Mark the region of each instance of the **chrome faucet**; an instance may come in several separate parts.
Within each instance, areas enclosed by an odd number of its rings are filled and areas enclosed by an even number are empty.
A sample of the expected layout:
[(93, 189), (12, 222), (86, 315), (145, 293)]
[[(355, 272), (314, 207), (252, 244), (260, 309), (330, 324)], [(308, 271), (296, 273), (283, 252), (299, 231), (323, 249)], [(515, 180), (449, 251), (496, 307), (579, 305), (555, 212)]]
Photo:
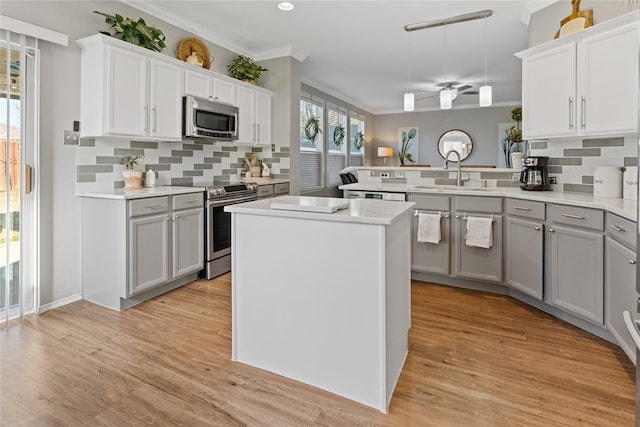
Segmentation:
[(461, 173), (461, 162), (462, 162), (460, 154), (458, 151), (452, 149), (445, 153), (445, 160), (442, 168), (446, 170), (448, 168), (449, 156), (452, 152), (456, 155), (457, 159), (457, 167), (456, 184), (457, 188), (462, 186)]

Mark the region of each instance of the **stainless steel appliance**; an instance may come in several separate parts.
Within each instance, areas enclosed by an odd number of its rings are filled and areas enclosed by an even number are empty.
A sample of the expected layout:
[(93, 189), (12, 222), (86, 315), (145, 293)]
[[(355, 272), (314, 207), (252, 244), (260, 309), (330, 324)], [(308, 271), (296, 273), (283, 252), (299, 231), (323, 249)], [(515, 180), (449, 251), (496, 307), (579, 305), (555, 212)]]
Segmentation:
[(184, 138), (229, 141), (238, 139), (238, 115), (239, 111), (238, 107), (191, 96), (183, 96), (183, 134)]
[(541, 156), (537, 157), (522, 157), (522, 164), (523, 168), (520, 174), (521, 189), (533, 191), (550, 191), (550, 185), (548, 171), (548, 165), (549, 157)]
[(362, 198), (382, 200), (401, 201), (405, 201), (406, 197), (405, 193), (394, 192), (362, 191), (348, 190), (344, 190), (344, 198)]
[(206, 259), (205, 277), (209, 279), (231, 271), (231, 214), (223, 210), (225, 206), (257, 200), (257, 183), (243, 183), (242, 184), (207, 186), (206, 223), (205, 253)]

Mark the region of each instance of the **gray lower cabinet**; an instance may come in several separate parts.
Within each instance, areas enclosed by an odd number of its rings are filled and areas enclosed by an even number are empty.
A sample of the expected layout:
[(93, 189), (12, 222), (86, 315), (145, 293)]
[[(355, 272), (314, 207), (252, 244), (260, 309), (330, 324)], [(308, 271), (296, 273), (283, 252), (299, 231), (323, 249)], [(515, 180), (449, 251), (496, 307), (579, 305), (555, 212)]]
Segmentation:
[(450, 275), (451, 231), (450, 197), (444, 196), (421, 195), (409, 194), (408, 201), (415, 202), (415, 212), (421, 212), (441, 215), (441, 241), (438, 243), (432, 243), (418, 242), (417, 235), (419, 220), (418, 216), (414, 215), (412, 234), (412, 260), (411, 267), (412, 271), (445, 275)]
[(82, 276), (83, 298), (104, 306), (120, 310), (131, 306), (196, 279), (204, 263), (204, 197), (202, 192), (126, 200), (120, 199), (82, 198)]
[(603, 212), (598, 210), (556, 205), (549, 205), (549, 216), (552, 222), (548, 227), (546, 235), (548, 241), (546, 245), (545, 260), (548, 271), (550, 298), (549, 302), (555, 306), (598, 324), (604, 325), (604, 238), (602, 234), (603, 222)]
[(545, 203), (519, 200), (515, 199), (505, 199), (505, 209), (508, 215), (505, 221), (505, 283), (510, 287), (539, 300), (543, 300), (544, 268), (543, 262), (544, 256), (544, 226), (542, 222), (545, 218)]
[[(458, 277), (493, 282), (502, 283), (503, 274), (502, 231), (502, 198), (496, 198), (465, 196), (456, 196), (455, 201), (456, 205), (455, 212), (454, 235), (454, 275)], [(467, 233), (467, 219), (472, 216), (492, 218), (492, 247), (484, 248), (467, 245), (466, 237)]]
[(622, 314), (626, 309), (632, 313), (636, 312), (636, 250), (635, 246), (636, 224), (630, 221), (612, 214), (606, 213), (607, 230), (605, 241), (605, 324), (623, 350), (632, 361), (636, 364), (636, 354), (634, 342), (625, 325)]
[(289, 194), (289, 187), (290, 187), (288, 182), (279, 182), (281, 183), (258, 184), (257, 195), (259, 199), (272, 197), (282, 195)]

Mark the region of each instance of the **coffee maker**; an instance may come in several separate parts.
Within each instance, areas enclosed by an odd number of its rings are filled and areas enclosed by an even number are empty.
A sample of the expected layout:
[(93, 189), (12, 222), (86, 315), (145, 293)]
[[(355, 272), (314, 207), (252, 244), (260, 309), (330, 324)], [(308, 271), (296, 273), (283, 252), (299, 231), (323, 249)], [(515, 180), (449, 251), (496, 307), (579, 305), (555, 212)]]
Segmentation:
[(533, 191), (547, 191), (551, 190), (549, 181), (548, 168), (548, 163), (549, 157), (543, 156), (536, 157), (522, 157), (522, 164), (523, 168), (520, 174), (521, 189)]

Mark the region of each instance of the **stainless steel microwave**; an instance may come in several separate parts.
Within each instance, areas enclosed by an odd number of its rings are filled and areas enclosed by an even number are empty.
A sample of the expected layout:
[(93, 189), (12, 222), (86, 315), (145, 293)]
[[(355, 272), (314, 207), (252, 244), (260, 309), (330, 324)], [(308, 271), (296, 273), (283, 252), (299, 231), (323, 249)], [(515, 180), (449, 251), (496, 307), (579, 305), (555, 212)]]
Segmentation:
[(206, 99), (190, 96), (183, 96), (183, 137), (196, 140), (198, 139), (232, 141), (238, 139), (238, 115), (239, 109), (234, 106), (217, 102), (210, 101)]

